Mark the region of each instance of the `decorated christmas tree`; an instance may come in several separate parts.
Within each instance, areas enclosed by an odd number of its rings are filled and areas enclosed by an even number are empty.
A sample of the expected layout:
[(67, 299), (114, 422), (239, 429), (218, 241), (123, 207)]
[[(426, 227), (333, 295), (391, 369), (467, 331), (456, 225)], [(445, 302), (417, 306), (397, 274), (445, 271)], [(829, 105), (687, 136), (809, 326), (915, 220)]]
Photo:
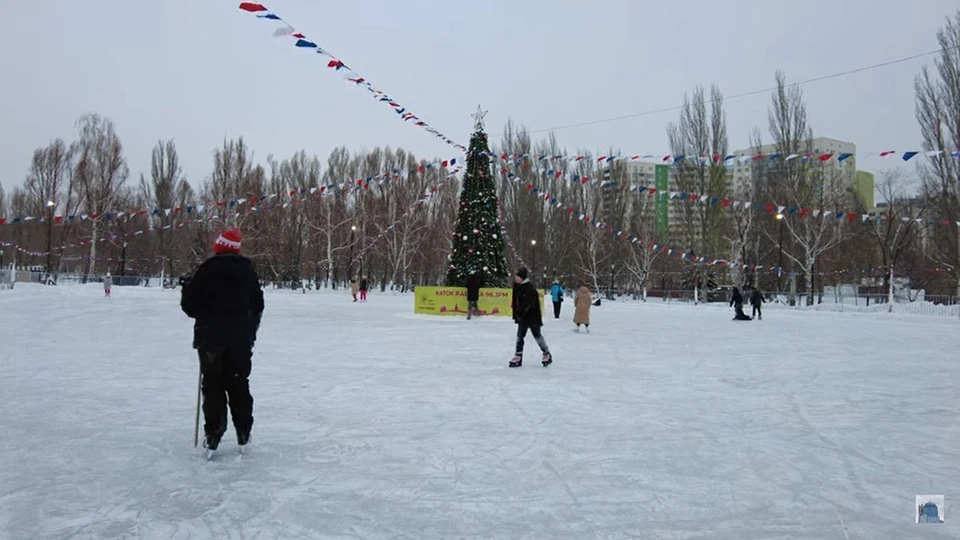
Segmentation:
[(475, 118), (475, 129), (470, 141), (457, 218), (453, 238), (446, 285), (461, 287), (465, 285), (467, 276), (475, 272), (485, 287), (503, 287), (509, 274), (504, 253), (504, 242), (498, 222), (498, 202), (494, 181), (490, 171), (487, 136), (484, 131), (483, 120), (485, 113), (478, 108)]

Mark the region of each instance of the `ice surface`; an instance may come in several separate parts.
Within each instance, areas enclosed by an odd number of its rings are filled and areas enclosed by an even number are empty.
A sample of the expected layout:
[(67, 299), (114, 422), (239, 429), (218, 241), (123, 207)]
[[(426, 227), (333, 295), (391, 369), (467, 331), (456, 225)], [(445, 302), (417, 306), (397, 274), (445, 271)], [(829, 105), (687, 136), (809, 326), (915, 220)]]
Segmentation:
[[(372, 293), (368, 304), (350, 303), (348, 294), (269, 292), (250, 382), (255, 400), (254, 439), (242, 459), (231, 432), (211, 463), (191, 446), (198, 365), (191, 344), (191, 322), (179, 311), (177, 291), (116, 287), (108, 300), (98, 286), (45, 287), (22, 285), (0, 293), (0, 539), (156, 538), (160, 539), (431, 538), (567, 539), (959, 538), (958, 520), (916, 529), (915, 494), (945, 493), (947, 506), (960, 499), (960, 321), (942, 317), (769, 311), (763, 322), (733, 322), (725, 309), (700, 306), (606, 302), (593, 310), (592, 334), (573, 333), (568, 304), (561, 321), (548, 320), (544, 332), (556, 359), (549, 369), (532, 360), (521, 369), (508, 369), (515, 329), (509, 320), (414, 316), (411, 297)], [(528, 359), (539, 360), (533, 338), (528, 338)]]

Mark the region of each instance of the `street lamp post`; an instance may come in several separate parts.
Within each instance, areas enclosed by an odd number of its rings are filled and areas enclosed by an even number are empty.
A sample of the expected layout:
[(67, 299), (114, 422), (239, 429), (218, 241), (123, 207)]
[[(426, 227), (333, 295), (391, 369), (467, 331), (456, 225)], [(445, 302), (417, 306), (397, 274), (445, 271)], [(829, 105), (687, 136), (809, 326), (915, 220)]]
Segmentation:
[(532, 259), (532, 266), (531, 271), (534, 272), (536, 271), (537, 263), (537, 252), (536, 247), (537, 241), (534, 239), (532, 239), (531, 242), (533, 258)]
[(784, 217), (782, 213), (776, 213), (775, 218), (779, 223), (779, 238), (778, 249), (779, 253), (777, 277), (778, 275), (777, 286), (778, 292), (782, 292), (782, 284), (783, 254), (783, 233)]
[(356, 230), (356, 226), (352, 224), (351, 228), (351, 232), (349, 246), (348, 272), (348, 281), (354, 277), (352, 274), (353, 254), (354, 240)]
[(610, 280), (609, 293), (609, 298), (613, 300), (614, 280), (615, 264), (611, 264)]

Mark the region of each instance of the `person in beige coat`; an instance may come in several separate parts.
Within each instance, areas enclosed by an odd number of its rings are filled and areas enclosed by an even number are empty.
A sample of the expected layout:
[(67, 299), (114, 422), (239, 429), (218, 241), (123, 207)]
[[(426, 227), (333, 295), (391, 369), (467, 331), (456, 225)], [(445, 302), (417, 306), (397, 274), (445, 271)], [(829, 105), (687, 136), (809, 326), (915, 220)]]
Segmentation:
[(357, 296), (359, 289), (359, 284), (356, 278), (351, 278), (350, 282), (350, 286), (353, 302), (357, 302), (358, 299)]
[(586, 330), (589, 334), (590, 318), (590, 311), (593, 299), (589, 289), (586, 285), (581, 285), (577, 291), (574, 298), (575, 313), (573, 321), (576, 325), (576, 331), (579, 332), (580, 326), (584, 324)]

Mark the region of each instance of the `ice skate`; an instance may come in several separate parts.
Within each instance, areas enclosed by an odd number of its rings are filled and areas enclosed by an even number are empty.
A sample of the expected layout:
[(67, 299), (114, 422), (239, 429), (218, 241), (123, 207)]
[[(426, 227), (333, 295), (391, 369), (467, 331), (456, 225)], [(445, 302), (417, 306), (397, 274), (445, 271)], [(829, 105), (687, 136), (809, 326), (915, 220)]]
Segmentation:
[(514, 368), (523, 366), (522, 365), (522, 357), (518, 355), (515, 355), (511, 360), (509, 363), (509, 367)]
[(548, 353), (544, 353), (542, 359), (542, 363), (543, 367), (545, 367), (549, 366), (553, 362), (551, 353), (547, 352)]

